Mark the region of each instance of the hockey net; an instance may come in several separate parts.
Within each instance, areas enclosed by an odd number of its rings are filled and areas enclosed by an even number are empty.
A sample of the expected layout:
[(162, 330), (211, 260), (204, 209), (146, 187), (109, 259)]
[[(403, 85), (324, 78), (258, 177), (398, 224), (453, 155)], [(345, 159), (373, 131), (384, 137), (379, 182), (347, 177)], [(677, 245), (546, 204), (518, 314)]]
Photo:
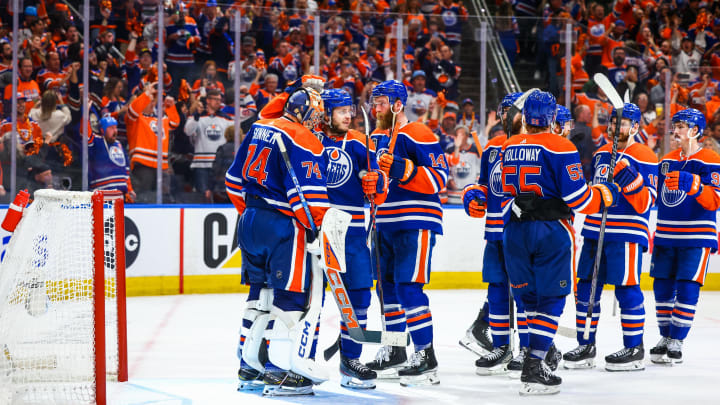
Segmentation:
[(105, 403), (106, 380), (127, 381), (127, 365), (125, 302), (124, 219), (122, 194), (118, 192), (73, 192), (40, 190), (35, 193), (35, 199), (25, 210), (23, 217), (11, 238), (0, 264), (0, 404), (49, 403), (68, 404)]

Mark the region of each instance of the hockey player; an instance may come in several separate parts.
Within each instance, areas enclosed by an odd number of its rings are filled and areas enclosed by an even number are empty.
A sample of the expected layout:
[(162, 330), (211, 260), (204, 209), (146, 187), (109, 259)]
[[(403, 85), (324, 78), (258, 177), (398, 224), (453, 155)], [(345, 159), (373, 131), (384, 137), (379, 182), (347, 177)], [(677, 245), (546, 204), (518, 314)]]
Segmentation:
[[(620, 306), (624, 348), (605, 357), (607, 371), (631, 371), (644, 369), (643, 333), (645, 312), (642, 292), (640, 288), (640, 275), (642, 271), (642, 253), (648, 249), (650, 211), (656, 199), (657, 159), (652, 150), (644, 144), (635, 142), (635, 136), (640, 129), (641, 111), (634, 103), (624, 103), (622, 121), (617, 123), (617, 112), (613, 110), (610, 122), (610, 135), (614, 134), (615, 125), (620, 125), (617, 149), (620, 158), (614, 169), (613, 179), (622, 189), (622, 197), (608, 211), (594, 303), (589, 340), (583, 337), (591, 290), (591, 283), (598, 244), (601, 214), (591, 214), (586, 217), (582, 232), (584, 239), (579, 261), (576, 308), (576, 320), (578, 347), (564, 355), (564, 368), (593, 368), (596, 353), (595, 336), (600, 315), (600, 297), (605, 284), (614, 285), (615, 294)], [(592, 171), (594, 184), (606, 181), (612, 150), (612, 144), (605, 144), (594, 154)]]
[[(323, 113), (322, 100), (319, 93), (310, 89), (299, 89), (289, 97), (282, 118), (255, 122), (246, 136), (226, 177), (228, 196), (241, 214), (238, 225), (238, 242), (242, 252), (242, 268), (243, 282), (250, 285), (238, 352), (241, 362), (238, 374), (240, 380), (239, 389), (258, 389), (265, 383), (265, 393), (272, 395), (291, 395), (312, 394), (312, 382), (309, 377), (288, 369), (292, 355), (297, 355), (299, 348), (268, 342), (266, 351), (263, 336), (269, 341), (269, 336), (288, 336), (291, 340), (306, 309), (310, 282), (311, 259), (306, 247), (306, 241), (316, 238), (309, 232), (311, 220), (319, 227), (329, 204), (326, 189), (326, 164), (322, 143), (308, 130), (318, 125)], [(309, 206), (312, 218), (308, 218), (293, 181), (286, 168), (278, 148), (277, 137), (281, 137), (293, 166), (297, 168), (297, 181)], [(315, 343), (311, 349), (310, 359), (314, 357)]]
[(325, 82), (323, 77), (312, 75), (303, 75), (301, 78), (289, 83), (283, 92), (272, 98), (262, 109), (259, 114), (259, 119), (264, 119), (279, 118), (283, 113), (285, 103), (290, 95), (296, 90), (301, 87), (314, 89), (318, 92), (322, 92)]
[(557, 112), (555, 122), (554, 121), (552, 132), (563, 137), (567, 139), (574, 128), (574, 121), (570, 112), (567, 108), (561, 105), (557, 105)]
[[(476, 319), (467, 331), (465, 336), (459, 342), (460, 345), (475, 353), (480, 356), (484, 356), (492, 351), (494, 347), (493, 340), (490, 330), (488, 304), (487, 298)], [(513, 131), (512, 125), (508, 126), (507, 117), (507, 112), (511, 106), (523, 93), (519, 92), (506, 95), (498, 107), (497, 115), (506, 131)], [(484, 178), (489, 179), (487, 172), (490, 168), (487, 162), (492, 153), (491, 149), (495, 147), (495, 142), (499, 142), (498, 149), (495, 153), (499, 153), (502, 145), (508, 136), (502, 136), (500, 141), (491, 142), (486, 146), (487, 154), (484, 150), (481, 158), (481, 177), (485, 171)], [(523, 339), (522, 328), (526, 329), (527, 325), (524, 319), (524, 315), (518, 311), (518, 325), (521, 335), (521, 347)], [(463, 194), (463, 203), (465, 207), (466, 213), (472, 217), (476, 217), (469, 210), (469, 206), (475, 198), (471, 196), (467, 198)], [(502, 240), (502, 225), (500, 228), (498, 242)], [(486, 228), (485, 238), (488, 240), (490, 230)], [(520, 129), (520, 121), (515, 129)], [(488, 256), (484, 255), (483, 260)], [(475, 204), (481, 205), (477, 201)], [(483, 184), (487, 187), (487, 183)], [(527, 337), (527, 333), (523, 336)]]
[[(502, 146), (507, 139), (507, 135), (493, 137), (488, 143), (481, 157), (481, 169), (477, 184), (466, 187), (463, 196), (463, 203), (467, 214), (472, 217), (481, 218), (487, 213), (485, 225), (485, 237), (486, 243), (483, 258), (483, 281), (488, 283), (487, 301), (493, 349), (475, 361), (477, 375), (499, 374), (509, 370), (513, 355), (510, 343), (511, 325), (508, 277), (506, 269), (502, 244), (502, 234), (505, 223), (509, 220), (511, 198), (503, 194), (501, 175), (502, 165), (500, 157)], [(518, 323), (521, 351), (513, 365), (516, 371), (521, 371), (528, 342), (527, 327), (522, 302), (518, 300)], [(500, 106), (502, 110), (501, 120), (507, 120), (506, 111), (522, 93), (514, 93), (506, 95)], [(469, 329), (468, 334), (461, 343), (468, 340), (472, 335)]]
[[(349, 129), (354, 110), (350, 95), (341, 90), (324, 90), (322, 96), (325, 109), (325, 119), (321, 125), (322, 131), (318, 133), (324, 147), (328, 163), (327, 182), (328, 195), (331, 206), (342, 210), (352, 215), (352, 221), (348, 230), (345, 242), (345, 254), (347, 269), (342, 275), (342, 280), (348, 291), (350, 302), (356, 312), (359, 324), (364, 328), (367, 323), (367, 313), (370, 303), (374, 274), (366, 238), (363, 201), (365, 196), (377, 204), (382, 204), (387, 194), (387, 178), (384, 172), (379, 170), (374, 155), (374, 147), (370, 151), (373, 157), (370, 161), (371, 167), (367, 167), (367, 153), (364, 134)], [(355, 342), (349, 336), (346, 325), (341, 321), (340, 370), (342, 377), (340, 385), (351, 388), (375, 388), (376, 373), (359, 361), (362, 345)]]
[(108, 115), (100, 119), (101, 136), (90, 133), (88, 145), (89, 161), (89, 184), (91, 190), (121, 190), (128, 202), (134, 202), (136, 196), (130, 181), (128, 161), (125, 151), (121, 144), (117, 139), (118, 129), (117, 131), (118, 122), (112, 117)]
[[(373, 109), (377, 117), (378, 127), (375, 133), (378, 144), (379, 166), (390, 178), (389, 190), (386, 202), (378, 208), (377, 218), (381, 268), (384, 297), (386, 326), (389, 331), (404, 331), (407, 324), (415, 348), (408, 365), (397, 372), (401, 385), (438, 384), (437, 363), (433, 346), (432, 318), (427, 295), (423, 291), (424, 285), (430, 281), (431, 254), (435, 243), (435, 234), (442, 234), (442, 208), (438, 194), (444, 188), (447, 181), (448, 170), (444, 155), (434, 134), (425, 125), (418, 123), (409, 123), (403, 111), (407, 98), (406, 87), (398, 81), (390, 80), (381, 83), (374, 88), (372, 94)], [(367, 365), (372, 369), (378, 371), (378, 375), (394, 376), (397, 369), (404, 365), (407, 356), (403, 347), (382, 347), (378, 353), (375, 360)]]
[(675, 113), (672, 119), (672, 135), (681, 148), (668, 153), (660, 162), (659, 182), (662, 186), (658, 203), (657, 225), (650, 274), (654, 279), (654, 291), (658, 324), (662, 338), (650, 352), (652, 362), (676, 364), (682, 362), (682, 345), (689, 332), (695, 313), (700, 288), (704, 283), (708, 267), (709, 253), (717, 251), (718, 245), (716, 212), (720, 206), (720, 156), (711, 150), (703, 148), (698, 140), (703, 134), (706, 124), (705, 117), (700, 111), (692, 108)]
[(511, 220), (504, 226), (503, 243), (506, 265), (514, 296), (521, 299), (525, 307), (529, 331), (529, 353), (523, 364), (520, 394), (550, 394), (559, 392), (561, 378), (553, 374), (544, 360), (551, 346), (567, 296), (572, 291), (574, 258), (574, 233), (571, 221), (573, 212), (594, 213), (606, 206), (612, 206), (618, 197), (619, 189), (614, 183), (602, 183), (588, 188), (583, 177), (579, 155), (573, 144), (550, 131), (556, 112), (556, 100), (550, 93), (535, 91), (524, 101), (523, 122), (525, 133), (511, 137), (503, 146), (503, 166), (502, 171), (503, 191), (513, 197)]

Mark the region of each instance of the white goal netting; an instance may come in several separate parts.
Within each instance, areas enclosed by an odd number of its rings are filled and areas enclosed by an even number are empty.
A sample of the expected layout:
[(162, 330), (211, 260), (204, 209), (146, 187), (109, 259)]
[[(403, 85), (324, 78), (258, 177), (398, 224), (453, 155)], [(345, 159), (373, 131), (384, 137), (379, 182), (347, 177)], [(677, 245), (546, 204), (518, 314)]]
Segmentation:
[[(113, 199), (103, 203), (103, 224), (96, 224), (93, 218), (92, 193), (42, 190), (35, 193), (35, 200), (26, 210), (5, 251), (0, 266), (0, 405), (33, 403), (52, 404), (82, 404), (96, 402), (96, 362), (94, 287), (94, 254), (104, 255), (104, 275), (105, 319), (106, 375), (109, 380), (118, 379), (118, 318), (117, 314), (115, 220)], [(104, 232), (104, 246), (96, 246), (93, 239), (95, 232)]]

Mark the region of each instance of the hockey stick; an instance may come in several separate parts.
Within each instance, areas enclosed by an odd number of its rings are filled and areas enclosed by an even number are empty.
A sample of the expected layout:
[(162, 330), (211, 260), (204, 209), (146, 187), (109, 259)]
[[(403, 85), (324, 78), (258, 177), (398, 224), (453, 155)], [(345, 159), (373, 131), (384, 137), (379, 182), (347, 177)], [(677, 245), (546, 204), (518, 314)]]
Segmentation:
[[(380, 281), (381, 279), (379, 248), (377, 237), (376, 221), (377, 207), (373, 198), (370, 202), (370, 218), (367, 233), (368, 237), (366, 243), (375, 254), (376, 264), (377, 292), (380, 304), (382, 328), (383, 331), (386, 331), (384, 315), (384, 295)], [(364, 118), (366, 154), (367, 162), (367, 170), (371, 172), (370, 141), (370, 132), (368, 116), (365, 108), (361, 105), (361, 110)], [(341, 340), (340, 334), (335, 341), (330, 347), (326, 348), (323, 355), (326, 361), (333, 357), (338, 350)]]
[[(613, 177), (613, 173), (615, 166), (617, 154), (617, 147), (620, 127), (622, 122), (623, 102), (619, 95), (606, 76), (600, 73), (597, 73), (592, 77), (596, 84), (600, 87), (610, 100), (617, 113), (615, 129), (613, 137), (613, 143), (607, 181), (612, 183)], [(597, 289), (598, 273), (602, 255), (607, 217), (608, 213), (608, 206), (602, 210), (602, 215), (598, 238), (596, 254), (594, 262), (591, 283), (591, 289), (585, 321), (583, 335), (584, 340), (589, 339), (594, 305), (595, 305), (595, 296)]]
[(521, 95), (511, 106), (506, 115), (506, 119), (507, 123), (506, 127), (506, 131), (508, 138), (516, 134), (512, 134), (512, 126), (516, 115), (522, 113), (523, 108), (526, 100), (532, 93), (540, 90), (537, 88), (532, 88)]

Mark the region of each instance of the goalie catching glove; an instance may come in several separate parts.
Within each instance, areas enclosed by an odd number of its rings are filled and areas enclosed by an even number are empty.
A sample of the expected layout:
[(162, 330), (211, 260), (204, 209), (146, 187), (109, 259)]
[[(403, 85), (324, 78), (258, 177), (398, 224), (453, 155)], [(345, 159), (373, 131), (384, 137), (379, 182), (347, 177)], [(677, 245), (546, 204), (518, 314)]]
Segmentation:
[(397, 179), (402, 183), (406, 183), (413, 178), (417, 170), (414, 164), (411, 160), (398, 157), (388, 153), (381, 155), (378, 162), (381, 169), (384, 172), (391, 178)]
[(702, 190), (702, 185), (700, 177), (698, 175), (683, 171), (674, 171), (668, 173), (665, 179), (665, 186), (670, 190), (679, 190), (684, 192), (689, 196), (693, 197), (698, 195)]
[(631, 166), (627, 159), (622, 159), (616, 163), (614, 171), (614, 181), (619, 185), (622, 190), (622, 193), (626, 195), (631, 195), (641, 191), (644, 184), (642, 176), (637, 172), (635, 168)]
[(466, 214), (475, 218), (484, 218), (486, 211), (486, 202), (485, 191), (483, 187), (479, 185), (467, 185), (463, 191), (462, 199)]

